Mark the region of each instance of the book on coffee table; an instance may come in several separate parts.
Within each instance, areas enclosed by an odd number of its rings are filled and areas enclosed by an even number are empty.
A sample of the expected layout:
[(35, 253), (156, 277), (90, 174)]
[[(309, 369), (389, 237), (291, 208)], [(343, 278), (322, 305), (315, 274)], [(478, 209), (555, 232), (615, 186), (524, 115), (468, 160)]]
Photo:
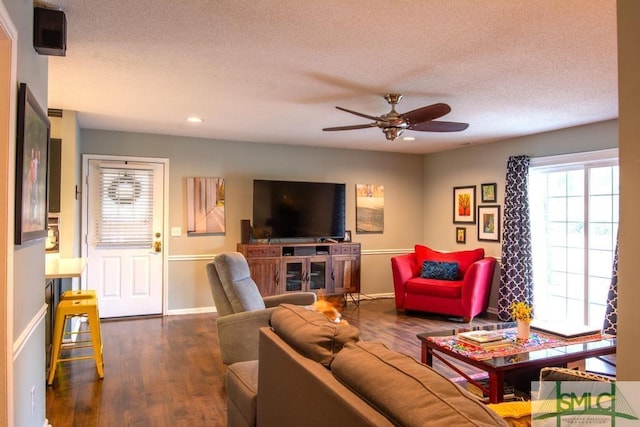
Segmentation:
[(505, 336), (501, 333), (496, 331), (480, 330), (473, 330), (475, 331), (470, 331), (458, 333), (456, 336), (458, 339), (462, 339), (469, 342), (479, 343), (481, 344), (498, 341), (504, 340)]
[(484, 350), (496, 350), (505, 348), (510, 347), (514, 345), (513, 341), (505, 338), (498, 340), (494, 341), (480, 342), (469, 339), (462, 336), (456, 336), (456, 339), (460, 342), (474, 346)]

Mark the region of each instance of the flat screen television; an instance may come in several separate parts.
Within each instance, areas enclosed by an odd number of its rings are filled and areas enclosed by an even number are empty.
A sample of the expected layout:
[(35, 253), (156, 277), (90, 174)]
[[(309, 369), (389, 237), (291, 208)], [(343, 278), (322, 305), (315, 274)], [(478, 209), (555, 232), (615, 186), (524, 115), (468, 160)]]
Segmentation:
[(265, 180), (253, 180), (253, 238), (258, 239), (308, 238), (320, 239), (325, 238), (343, 238), (345, 234), (345, 183), (304, 182)]

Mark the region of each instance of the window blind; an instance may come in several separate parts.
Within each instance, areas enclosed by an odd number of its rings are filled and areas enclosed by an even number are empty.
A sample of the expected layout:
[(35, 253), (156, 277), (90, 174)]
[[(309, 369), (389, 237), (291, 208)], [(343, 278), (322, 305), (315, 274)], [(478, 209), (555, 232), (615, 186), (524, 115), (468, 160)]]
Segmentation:
[(96, 226), (96, 246), (105, 247), (151, 247), (153, 239), (153, 170), (129, 168), (119, 168), (99, 166), (96, 176), (97, 181), (94, 194), (98, 198), (95, 222)]

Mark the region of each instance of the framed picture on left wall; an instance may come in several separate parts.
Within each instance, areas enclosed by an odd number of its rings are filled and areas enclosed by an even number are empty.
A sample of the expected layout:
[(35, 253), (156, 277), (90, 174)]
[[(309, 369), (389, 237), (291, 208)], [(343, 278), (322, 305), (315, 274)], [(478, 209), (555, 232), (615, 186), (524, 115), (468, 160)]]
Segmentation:
[(18, 105), (16, 154), (15, 213), (15, 244), (20, 245), (30, 241), (47, 237), (47, 219), (48, 167), (50, 132), (50, 123), (46, 113), (41, 107), (25, 83), (19, 85)]

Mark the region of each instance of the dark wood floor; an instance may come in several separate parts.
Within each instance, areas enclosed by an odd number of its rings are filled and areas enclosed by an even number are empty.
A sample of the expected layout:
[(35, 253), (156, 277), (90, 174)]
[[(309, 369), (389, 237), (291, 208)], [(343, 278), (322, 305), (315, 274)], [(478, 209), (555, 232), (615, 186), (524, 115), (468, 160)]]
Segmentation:
[[(215, 326), (215, 314), (198, 314), (102, 322), (105, 379), (101, 380), (97, 378), (94, 360), (60, 363), (53, 385), (47, 388), (46, 404), (48, 420), (53, 427), (79, 426), (226, 426), (226, 393), (224, 387), (225, 366), (221, 363)], [(362, 300), (358, 308), (350, 302), (344, 310), (344, 318), (360, 329), (362, 340), (383, 342), (389, 347), (419, 359), (421, 350), (416, 333), (459, 327), (463, 324), (442, 317), (417, 314), (408, 315), (396, 313), (393, 299)], [(495, 323), (496, 319), (486, 316), (481, 316), (473, 320), (474, 325)], [(441, 365), (434, 367), (449, 377), (458, 375)]]

